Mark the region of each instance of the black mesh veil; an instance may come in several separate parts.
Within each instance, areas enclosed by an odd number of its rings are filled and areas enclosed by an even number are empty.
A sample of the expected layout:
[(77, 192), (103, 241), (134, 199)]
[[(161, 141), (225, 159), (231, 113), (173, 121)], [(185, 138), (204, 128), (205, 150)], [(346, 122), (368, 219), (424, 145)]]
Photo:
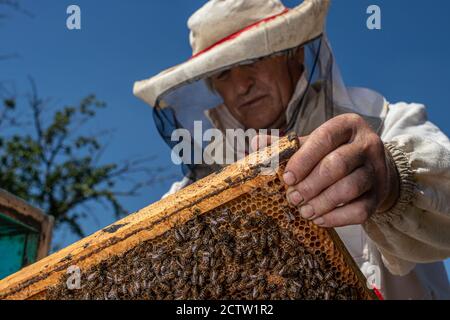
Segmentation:
[[(269, 57), (260, 57), (256, 59), (244, 61), (237, 64), (219, 68), (214, 71), (191, 80), (164, 93), (158, 99), (153, 113), (156, 126), (162, 137), (172, 149), (172, 157), (174, 161), (181, 165), (185, 175), (194, 180), (201, 178), (223, 167), (224, 163), (219, 161), (204, 161), (203, 156), (207, 148), (213, 141), (206, 139), (203, 133), (210, 129), (219, 129), (223, 132), (229, 129), (240, 129), (238, 125), (227, 112), (222, 98), (210, 86), (208, 80), (213, 74), (244, 64), (251, 64), (257, 61)], [(351, 112), (360, 114), (370, 121), (375, 130), (380, 130), (382, 123), (380, 118), (385, 100), (378, 98), (368, 99), (366, 94), (364, 98), (344, 86), (338, 69), (335, 63), (329, 43), (325, 34), (305, 44), (280, 52), (273, 55), (287, 55), (300, 47), (304, 49), (304, 63), (301, 67), (302, 75), (297, 85), (295, 92), (286, 108), (286, 124), (281, 130), (282, 134), (293, 130), (299, 135), (310, 134), (313, 130), (326, 121), (340, 114)], [(184, 142), (189, 141), (190, 149), (177, 150), (181, 138)], [(243, 153), (234, 150), (238, 155), (233, 159), (237, 160), (248, 152)]]

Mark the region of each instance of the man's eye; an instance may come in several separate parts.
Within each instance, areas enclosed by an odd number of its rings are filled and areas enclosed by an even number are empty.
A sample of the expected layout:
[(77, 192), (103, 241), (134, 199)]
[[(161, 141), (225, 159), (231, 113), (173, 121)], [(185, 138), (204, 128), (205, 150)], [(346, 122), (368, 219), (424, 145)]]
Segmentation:
[(228, 76), (229, 72), (230, 71), (225, 70), (227, 71), (224, 71), (218, 74), (216, 78), (220, 80), (222, 80), (226, 78)]

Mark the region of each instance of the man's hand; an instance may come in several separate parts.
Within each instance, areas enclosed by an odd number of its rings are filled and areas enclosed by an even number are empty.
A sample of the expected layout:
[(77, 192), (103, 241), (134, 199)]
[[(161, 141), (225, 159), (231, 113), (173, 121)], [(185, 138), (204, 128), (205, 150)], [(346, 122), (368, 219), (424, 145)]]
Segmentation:
[[(399, 190), (399, 179), (395, 165), (386, 151), (383, 143), (380, 138), (361, 117), (355, 114), (345, 114), (332, 119), (321, 126), (308, 137), (300, 138), (301, 148), (288, 162), (283, 178), (284, 182), (289, 186), (287, 193), (288, 200), (292, 205), (299, 206), (301, 215), (306, 219), (310, 219), (316, 224), (323, 227), (337, 227), (364, 223), (372, 214), (389, 210), (395, 203), (398, 197)], [(258, 139), (253, 143), (258, 145)]]

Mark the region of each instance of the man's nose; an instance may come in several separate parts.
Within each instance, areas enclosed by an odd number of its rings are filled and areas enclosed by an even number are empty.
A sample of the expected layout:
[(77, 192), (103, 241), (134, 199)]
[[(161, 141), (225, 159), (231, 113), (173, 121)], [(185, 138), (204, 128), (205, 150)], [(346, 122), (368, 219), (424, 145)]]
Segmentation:
[(231, 70), (231, 80), (234, 85), (236, 94), (241, 95), (245, 95), (249, 93), (254, 84), (254, 79), (251, 74), (251, 73), (246, 70), (242, 67), (238, 67)]

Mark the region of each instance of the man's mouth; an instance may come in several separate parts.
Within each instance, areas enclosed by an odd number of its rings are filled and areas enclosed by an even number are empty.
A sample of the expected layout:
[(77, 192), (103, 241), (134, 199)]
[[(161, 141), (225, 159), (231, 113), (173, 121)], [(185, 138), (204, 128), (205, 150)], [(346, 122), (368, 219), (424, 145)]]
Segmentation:
[(263, 95), (265, 96), (260, 96), (252, 99), (244, 103), (239, 106), (239, 109), (242, 109), (254, 106), (255, 105), (265, 98), (267, 96)]

